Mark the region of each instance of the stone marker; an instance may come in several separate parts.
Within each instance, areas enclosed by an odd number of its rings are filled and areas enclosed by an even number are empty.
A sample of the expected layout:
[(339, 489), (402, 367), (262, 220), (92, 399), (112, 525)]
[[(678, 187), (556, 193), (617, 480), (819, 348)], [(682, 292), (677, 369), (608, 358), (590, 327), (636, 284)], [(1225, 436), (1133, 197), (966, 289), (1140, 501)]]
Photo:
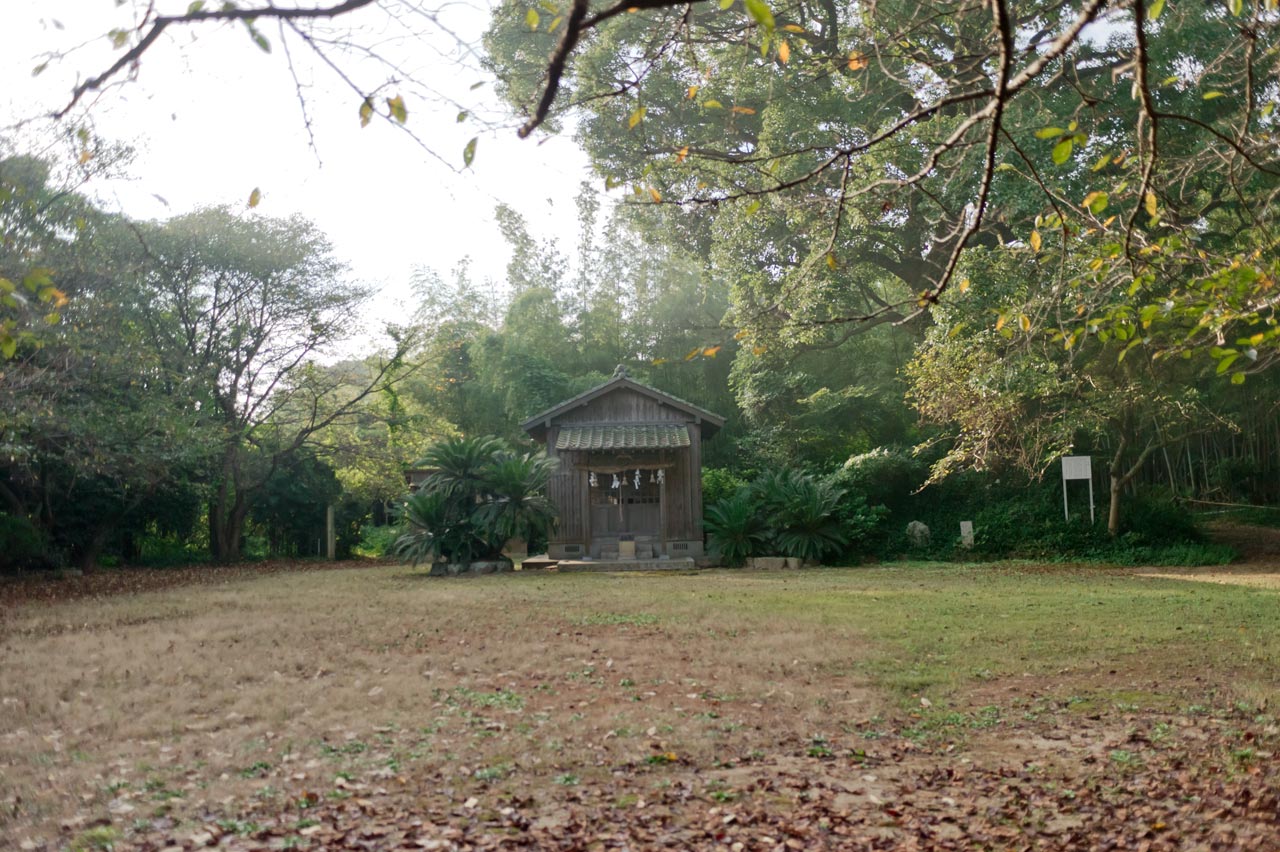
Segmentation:
[(974, 544), (974, 530), (972, 521), (960, 521), (961, 544), (964, 548), (971, 548)]

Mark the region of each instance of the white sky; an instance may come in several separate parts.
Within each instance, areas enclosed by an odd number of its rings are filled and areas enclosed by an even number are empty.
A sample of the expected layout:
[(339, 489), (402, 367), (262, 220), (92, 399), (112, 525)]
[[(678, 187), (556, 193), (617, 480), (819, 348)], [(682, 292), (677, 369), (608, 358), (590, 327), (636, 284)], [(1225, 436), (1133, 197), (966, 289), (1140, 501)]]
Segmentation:
[[(446, 37), (406, 40), (378, 9), (346, 20), (363, 28), (359, 36), (442, 96), (435, 99), (406, 83), (380, 92), (378, 98), (402, 93), (409, 111), (408, 125), (448, 166), (430, 155), (405, 134), (380, 119), (361, 129), (358, 96), (293, 38), (291, 54), (304, 85), (317, 148), (311, 149), (276, 23), (262, 24), (273, 52), (263, 53), (240, 24), (169, 30), (144, 57), (136, 79), (88, 104), (98, 134), (132, 145), (138, 153), (127, 181), (101, 181), (88, 189), (108, 207), (142, 218), (165, 218), (203, 205), (226, 204), (243, 209), (252, 189), (262, 188), (258, 212), (277, 217), (301, 211), (328, 234), (357, 279), (378, 290), (367, 323), (405, 319), (413, 309), (407, 284), (414, 265), (428, 266), (445, 275), (464, 255), (473, 257), (473, 278), (502, 281), (508, 254), (493, 219), (494, 204), (503, 200), (525, 215), (535, 236), (558, 239), (571, 257), (578, 227), (573, 200), (583, 179), (603, 191), (603, 181), (588, 174), (585, 156), (568, 136), (542, 141), (516, 139), (514, 120), (502, 114), (488, 77)], [(19, 121), (65, 106), (76, 80), (101, 73), (118, 55), (105, 35), (114, 28), (132, 29), (145, 4), (110, 0), (5, 0), (0, 36), (0, 134)], [(475, 45), (488, 19), (485, 0), (448, 7), (441, 20)], [(386, 72), (348, 57), (341, 67), (370, 88), (386, 79)], [(458, 124), (453, 101), (504, 125), (484, 130), (473, 119)], [(48, 51), (66, 51), (83, 44), (81, 49), (53, 62), (36, 78), (30, 73)], [(480, 137), (473, 170), (462, 170), (462, 148), (475, 135)], [(184, 11), (189, 0), (157, 0), (162, 11)], [(37, 144), (29, 129), (15, 141)]]

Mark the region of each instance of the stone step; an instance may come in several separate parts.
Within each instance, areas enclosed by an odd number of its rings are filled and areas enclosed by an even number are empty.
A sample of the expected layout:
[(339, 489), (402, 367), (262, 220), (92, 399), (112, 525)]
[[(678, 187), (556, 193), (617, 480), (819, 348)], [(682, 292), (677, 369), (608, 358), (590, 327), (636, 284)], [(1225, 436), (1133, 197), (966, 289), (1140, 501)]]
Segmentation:
[(578, 560), (560, 561), (555, 569), (562, 572), (581, 572), (592, 571), (603, 572), (626, 571), (686, 571), (697, 570), (693, 559), (686, 557), (671, 559), (637, 559), (617, 560), (603, 559), (587, 561)]

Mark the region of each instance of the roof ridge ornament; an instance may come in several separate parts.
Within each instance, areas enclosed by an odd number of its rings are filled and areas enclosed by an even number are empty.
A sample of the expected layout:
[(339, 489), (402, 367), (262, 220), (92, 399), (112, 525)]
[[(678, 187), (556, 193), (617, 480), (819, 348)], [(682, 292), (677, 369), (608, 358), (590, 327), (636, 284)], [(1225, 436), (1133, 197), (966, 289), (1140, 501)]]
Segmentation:
[(625, 364), (618, 364), (613, 374), (613, 378), (630, 378), (628, 370)]

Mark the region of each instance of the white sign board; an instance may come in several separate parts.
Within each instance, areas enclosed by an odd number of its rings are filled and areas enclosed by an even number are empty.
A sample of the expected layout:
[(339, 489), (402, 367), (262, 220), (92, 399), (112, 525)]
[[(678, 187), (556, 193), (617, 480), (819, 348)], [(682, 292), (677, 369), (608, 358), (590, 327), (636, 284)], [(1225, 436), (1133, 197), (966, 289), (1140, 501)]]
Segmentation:
[(1094, 523), (1094, 499), (1090, 456), (1063, 456), (1062, 461), (1063, 495), (1064, 503), (1064, 518), (1069, 521), (1069, 513), (1067, 497), (1067, 480), (1087, 480), (1089, 491), (1090, 523)]
[(1088, 480), (1092, 478), (1091, 467), (1091, 456), (1064, 456), (1062, 460), (1062, 475), (1064, 480)]

